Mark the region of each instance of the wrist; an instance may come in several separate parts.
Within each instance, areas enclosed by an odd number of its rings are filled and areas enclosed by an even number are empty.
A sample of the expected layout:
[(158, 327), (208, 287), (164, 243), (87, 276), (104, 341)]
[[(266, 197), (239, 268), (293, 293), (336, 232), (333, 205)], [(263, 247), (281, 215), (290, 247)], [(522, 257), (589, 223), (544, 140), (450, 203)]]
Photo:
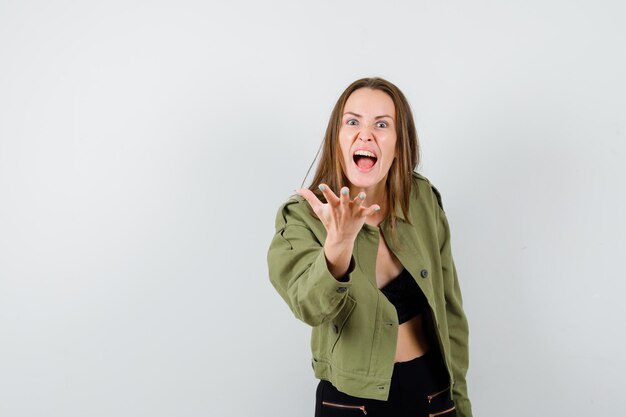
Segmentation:
[(337, 279), (342, 279), (349, 269), (350, 263), (352, 258), (353, 246), (353, 242), (347, 241), (347, 240), (336, 242), (331, 238), (326, 240), (323, 250), (325, 255), (329, 272)]
[(325, 242), (325, 246), (327, 245), (331, 245), (335, 247), (352, 247), (354, 243), (355, 237), (350, 238), (344, 235), (333, 233), (327, 233)]

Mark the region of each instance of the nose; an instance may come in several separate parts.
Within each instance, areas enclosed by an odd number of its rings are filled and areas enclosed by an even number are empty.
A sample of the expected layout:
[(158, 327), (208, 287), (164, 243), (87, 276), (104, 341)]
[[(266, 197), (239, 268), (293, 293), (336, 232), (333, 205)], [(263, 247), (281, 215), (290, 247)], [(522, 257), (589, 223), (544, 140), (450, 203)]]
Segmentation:
[(373, 137), (370, 131), (368, 130), (364, 130), (360, 132), (359, 133), (359, 139), (364, 142), (370, 141), (373, 140)]

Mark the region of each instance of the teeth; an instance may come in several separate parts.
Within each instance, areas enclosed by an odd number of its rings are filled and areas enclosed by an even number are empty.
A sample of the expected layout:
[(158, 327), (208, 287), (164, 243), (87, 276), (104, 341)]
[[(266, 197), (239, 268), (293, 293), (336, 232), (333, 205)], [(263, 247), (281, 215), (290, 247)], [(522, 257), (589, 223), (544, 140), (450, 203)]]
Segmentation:
[(376, 158), (375, 154), (374, 154), (371, 152), (364, 150), (357, 150), (354, 155), (358, 155), (372, 157)]

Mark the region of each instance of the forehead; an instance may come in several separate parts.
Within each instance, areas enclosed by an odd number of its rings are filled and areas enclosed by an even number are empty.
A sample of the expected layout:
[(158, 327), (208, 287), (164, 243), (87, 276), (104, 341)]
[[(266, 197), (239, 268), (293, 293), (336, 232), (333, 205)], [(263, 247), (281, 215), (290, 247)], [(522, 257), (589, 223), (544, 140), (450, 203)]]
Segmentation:
[(366, 116), (375, 116), (386, 114), (393, 116), (395, 115), (395, 106), (391, 97), (386, 93), (380, 90), (376, 90), (368, 88), (360, 88), (351, 93), (344, 106), (344, 112), (351, 112)]

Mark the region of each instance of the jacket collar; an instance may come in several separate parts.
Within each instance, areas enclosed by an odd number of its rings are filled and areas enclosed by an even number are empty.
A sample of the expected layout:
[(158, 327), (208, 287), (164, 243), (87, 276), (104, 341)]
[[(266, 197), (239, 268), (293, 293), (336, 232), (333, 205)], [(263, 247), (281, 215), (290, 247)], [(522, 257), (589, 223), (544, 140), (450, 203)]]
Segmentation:
[[(408, 224), (403, 213), (401, 206), (398, 205), (395, 210), (396, 216), (398, 219), (398, 224)], [(390, 222), (390, 218), (388, 215), (379, 225), (379, 227), (388, 227)]]

